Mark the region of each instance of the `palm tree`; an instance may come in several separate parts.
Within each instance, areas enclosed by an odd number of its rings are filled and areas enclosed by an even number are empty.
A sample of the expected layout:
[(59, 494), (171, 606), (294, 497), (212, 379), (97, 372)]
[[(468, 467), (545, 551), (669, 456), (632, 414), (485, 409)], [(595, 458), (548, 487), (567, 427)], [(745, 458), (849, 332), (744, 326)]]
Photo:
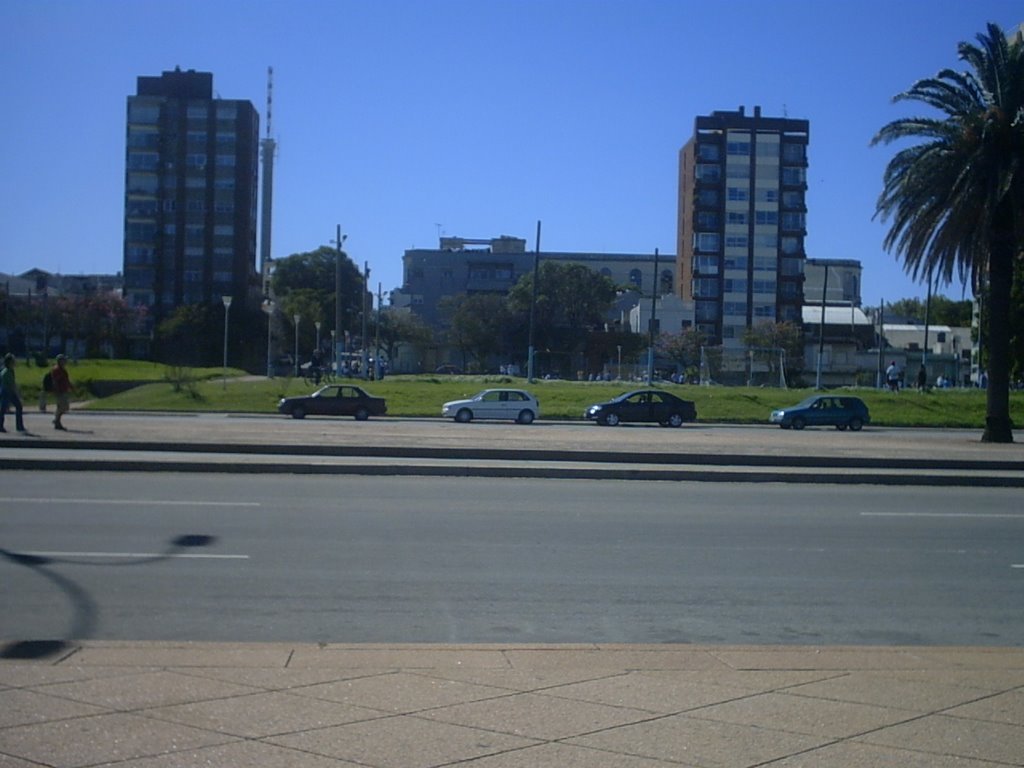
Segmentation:
[(954, 275), (987, 292), (988, 381), (986, 422), (983, 442), (1013, 442), (1009, 408), (1009, 393), (1011, 292), (1015, 260), (1024, 256), (1024, 44), (1020, 30), (1011, 41), (996, 24), (989, 24), (986, 33), (977, 36), (979, 45), (959, 43), (959, 58), (970, 66), (970, 71), (943, 70), (934, 77), (919, 81), (893, 101), (919, 101), (945, 114), (940, 118), (904, 118), (889, 123), (872, 139), (872, 146), (914, 138), (922, 141), (897, 152), (886, 168), (876, 215), (893, 222), (883, 243), (902, 257), (906, 271), (916, 279), (935, 275), (950, 283)]

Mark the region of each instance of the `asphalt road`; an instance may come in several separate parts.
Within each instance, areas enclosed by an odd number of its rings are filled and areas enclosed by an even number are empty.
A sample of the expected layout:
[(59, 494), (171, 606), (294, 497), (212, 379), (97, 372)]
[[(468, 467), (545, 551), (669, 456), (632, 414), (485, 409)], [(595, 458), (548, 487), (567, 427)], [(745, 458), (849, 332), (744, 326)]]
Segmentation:
[(540, 480), (202, 475), (166, 473), (0, 472), (0, 636), (9, 639), (76, 639), (343, 642), (499, 642), (931, 644), (1024, 645), (1024, 517), (1018, 489), (954, 488)]

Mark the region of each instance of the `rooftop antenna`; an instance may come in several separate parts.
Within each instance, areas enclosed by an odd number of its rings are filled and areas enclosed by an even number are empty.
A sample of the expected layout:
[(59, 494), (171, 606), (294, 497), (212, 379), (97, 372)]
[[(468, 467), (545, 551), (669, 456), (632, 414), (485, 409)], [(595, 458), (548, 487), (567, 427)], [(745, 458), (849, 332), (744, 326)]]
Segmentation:
[(271, 122), (273, 79), (273, 68), (268, 65), (267, 74), (266, 136), (261, 142), (263, 172), (262, 189), (260, 251), (260, 272), (264, 285), (268, 285), (268, 272), (271, 260), (271, 236), (274, 156), (276, 151), (276, 142), (271, 136)]

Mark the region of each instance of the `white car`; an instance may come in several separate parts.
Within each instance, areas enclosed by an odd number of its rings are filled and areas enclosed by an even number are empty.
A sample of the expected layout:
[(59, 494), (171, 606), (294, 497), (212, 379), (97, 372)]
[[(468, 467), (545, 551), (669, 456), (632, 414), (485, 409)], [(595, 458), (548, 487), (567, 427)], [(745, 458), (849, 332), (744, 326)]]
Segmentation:
[(442, 416), (464, 423), (477, 419), (490, 419), (513, 420), (521, 424), (531, 424), (539, 415), (539, 401), (528, 391), (513, 389), (488, 389), (478, 393), (469, 399), (458, 400), (445, 403), (442, 408)]

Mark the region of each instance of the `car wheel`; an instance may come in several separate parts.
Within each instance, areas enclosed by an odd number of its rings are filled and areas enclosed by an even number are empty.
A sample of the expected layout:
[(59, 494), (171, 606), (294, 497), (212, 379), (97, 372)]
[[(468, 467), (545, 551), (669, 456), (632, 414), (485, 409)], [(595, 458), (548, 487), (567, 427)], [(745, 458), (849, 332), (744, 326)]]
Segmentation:
[(364, 421), (368, 419), (370, 414), (366, 408), (362, 407), (359, 407), (354, 414), (354, 418), (359, 421)]
[(863, 425), (863, 421), (859, 418), (855, 417), (849, 421), (849, 428), (853, 431), (860, 431)]
[(469, 409), (463, 408), (458, 411), (455, 416), (455, 421), (461, 423), (469, 423), (472, 419), (472, 413)]
[(291, 413), (292, 418), (297, 419), (303, 419), (306, 414), (304, 409), (300, 406), (294, 406)]
[(608, 426), (615, 426), (619, 424), (620, 420), (617, 414), (613, 413), (608, 413), (604, 418), (604, 424)]
[(667, 425), (671, 427), (676, 428), (680, 427), (684, 422), (683, 416), (677, 413), (672, 413), (669, 417), (667, 421)]
[(533, 412), (529, 410), (524, 410), (519, 413), (517, 420), (518, 424), (529, 424), (533, 422), (535, 417)]
[(802, 430), (806, 426), (806, 422), (804, 418), (798, 416), (793, 419), (791, 423), (792, 428), (796, 430)]

